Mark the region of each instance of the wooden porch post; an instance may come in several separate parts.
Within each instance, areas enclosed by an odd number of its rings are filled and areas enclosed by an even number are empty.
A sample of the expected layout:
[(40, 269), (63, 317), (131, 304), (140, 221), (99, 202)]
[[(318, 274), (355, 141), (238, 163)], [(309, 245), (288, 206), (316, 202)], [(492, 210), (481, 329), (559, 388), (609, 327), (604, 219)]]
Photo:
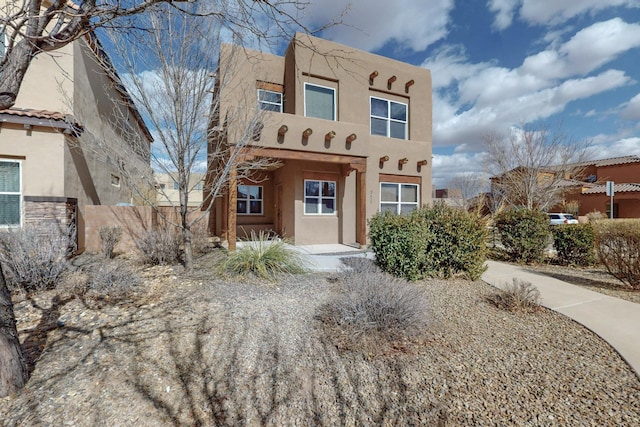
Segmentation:
[(236, 251), (236, 217), (237, 195), (237, 171), (235, 167), (232, 167), (229, 173), (229, 190), (227, 212), (227, 233), (228, 251)]
[(356, 241), (362, 246), (366, 246), (366, 172), (357, 171), (356, 174)]

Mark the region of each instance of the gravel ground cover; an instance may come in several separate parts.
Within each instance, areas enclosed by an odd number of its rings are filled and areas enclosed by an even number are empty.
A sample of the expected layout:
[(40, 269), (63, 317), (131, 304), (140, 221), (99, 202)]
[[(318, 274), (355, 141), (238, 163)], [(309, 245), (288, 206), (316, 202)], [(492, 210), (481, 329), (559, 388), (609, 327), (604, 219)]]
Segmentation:
[(16, 395), (0, 400), (0, 426), (74, 425), (79, 426), (183, 426), (202, 425), (290, 426), (308, 425), (329, 426), (408, 425), (489, 426), (493, 425), (552, 426), (582, 425), (605, 426), (640, 425), (640, 381), (614, 350), (588, 330), (558, 314), (543, 309), (531, 314), (504, 312), (487, 301), (496, 290), (482, 282), (431, 280), (415, 284), (425, 289), (430, 309), (427, 313), (430, 331), (426, 337), (376, 352), (340, 351), (315, 316), (316, 310), (337, 292), (341, 274), (315, 274), (283, 278), (274, 285), (248, 279), (221, 278), (202, 261), (199, 269), (187, 276), (179, 268), (157, 267), (142, 269), (143, 283), (135, 294), (125, 299), (107, 301), (82, 299), (64, 290), (44, 292), (30, 299), (15, 300), (21, 336), (34, 370), (26, 388)]

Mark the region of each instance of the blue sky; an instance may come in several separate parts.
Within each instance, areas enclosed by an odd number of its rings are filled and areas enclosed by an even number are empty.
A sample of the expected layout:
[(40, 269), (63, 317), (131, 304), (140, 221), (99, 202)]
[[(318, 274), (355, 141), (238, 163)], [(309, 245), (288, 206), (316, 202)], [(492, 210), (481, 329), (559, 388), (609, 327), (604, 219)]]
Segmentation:
[[(483, 147), (483, 136), (490, 132), (507, 133), (524, 123), (544, 122), (555, 126), (561, 123), (563, 132), (572, 139), (593, 141), (595, 158), (640, 154), (640, 0), (395, 0), (352, 0), (343, 21), (348, 25), (334, 26), (320, 35), (324, 38), (430, 69), (433, 80), (433, 178), (436, 185), (443, 188), (456, 173), (482, 172), (479, 162)], [(346, 2), (338, 0), (311, 0), (304, 20), (309, 26), (320, 25), (343, 12)]]

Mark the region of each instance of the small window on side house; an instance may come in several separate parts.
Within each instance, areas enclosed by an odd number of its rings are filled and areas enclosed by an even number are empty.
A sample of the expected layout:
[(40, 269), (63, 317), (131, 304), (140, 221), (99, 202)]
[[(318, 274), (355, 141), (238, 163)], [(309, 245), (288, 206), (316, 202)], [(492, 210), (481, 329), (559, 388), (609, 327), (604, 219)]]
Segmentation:
[(22, 206), (21, 179), (21, 162), (12, 160), (0, 160), (0, 227), (13, 227), (21, 225)]
[(328, 87), (306, 83), (304, 84), (305, 102), (305, 116), (329, 120), (336, 120), (336, 93), (335, 89)]
[(120, 177), (116, 175), (112, 174), (111, 175), (111, 185), (115, 187), (120, 187)]

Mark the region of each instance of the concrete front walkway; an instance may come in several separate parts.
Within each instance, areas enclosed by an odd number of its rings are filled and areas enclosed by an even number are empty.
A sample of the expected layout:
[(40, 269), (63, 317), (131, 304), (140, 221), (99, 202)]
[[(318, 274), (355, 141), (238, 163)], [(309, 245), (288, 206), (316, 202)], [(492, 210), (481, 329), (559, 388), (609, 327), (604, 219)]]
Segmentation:
[(481, 277), (483, 281), (499, 288), (511, 283), (514, 277), (531, 283), (540, 291), (542, 305), (567, 316), (588, 328), (606, 341), (623, 357), (640, 378), (640, 304), (635, 303), (612, 297), (538, 273), (526, 270), (520, 267), (509, 264), (492, 261), (487, 261), (488, 269)]

